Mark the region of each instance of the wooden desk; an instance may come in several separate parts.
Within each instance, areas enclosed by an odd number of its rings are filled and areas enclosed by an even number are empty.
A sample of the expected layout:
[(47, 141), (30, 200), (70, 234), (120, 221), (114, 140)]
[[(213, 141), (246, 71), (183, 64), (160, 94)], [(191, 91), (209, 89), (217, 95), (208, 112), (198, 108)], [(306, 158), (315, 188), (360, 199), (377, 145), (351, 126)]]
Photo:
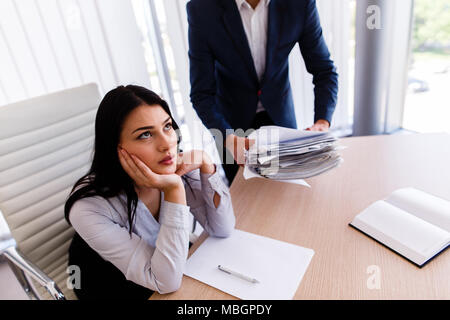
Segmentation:
[[(411, 186), (450, 200), (450, 134), (412, 134), (404, 135), (341, 138), (341, 144), (349, 147), (341, 152), (344, 162), (340, 167), (319, 176), (307, 179), (312, 188), (259, 179), (243, 180), (241, 167), (230, 189), (237, 222), (235, 228), (295, 244), (315, 250), (315, 254), (295, 295), (295, 299), (450, 299), (450, 249), (444, 252), (421, 269), (347, 225), (354, 217), (373, 202), (386, 197), (396, 189)], [(236, 299), (231, 296), (191, 278), (185, 276), (181, 287), (177, 292), (165, 295), (154, 294), (151, 299)], [(371, 274), (367, 273), (368, 266), (379, 267), (380, 289), (368, 289), (367, 282)], [(190, 249), (191, 254), (200, 245), (200, 240)]]

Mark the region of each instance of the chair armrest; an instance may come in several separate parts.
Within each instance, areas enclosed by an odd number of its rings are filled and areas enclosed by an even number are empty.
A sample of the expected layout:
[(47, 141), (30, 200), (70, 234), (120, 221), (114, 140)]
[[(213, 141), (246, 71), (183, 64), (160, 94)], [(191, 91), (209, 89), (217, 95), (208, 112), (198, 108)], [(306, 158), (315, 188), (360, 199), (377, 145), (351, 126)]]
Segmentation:
[(35, 265), (24, 257), (15, 247), (8, 247), (3, 253), (5, 257), (20, 269), (37, 281), (41, 285), (45, 287), (52, 297), (56, 300), (65, 300), (65, 296), (53, 280), (49, 277)]

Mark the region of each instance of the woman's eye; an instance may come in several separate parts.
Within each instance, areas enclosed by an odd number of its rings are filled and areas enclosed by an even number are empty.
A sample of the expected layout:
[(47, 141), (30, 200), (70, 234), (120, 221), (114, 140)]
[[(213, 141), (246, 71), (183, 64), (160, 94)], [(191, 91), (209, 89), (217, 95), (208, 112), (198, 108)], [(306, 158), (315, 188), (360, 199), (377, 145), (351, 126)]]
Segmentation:
[(143, 133), (137, 138), (140, 139), (145, 139), (151, 137), (151, 133), (148, 131), (147, 131)]
[(172, 123), (168, 123), (167, 125), (166, 123), (165, 129), (170, 130), (172, 127)]

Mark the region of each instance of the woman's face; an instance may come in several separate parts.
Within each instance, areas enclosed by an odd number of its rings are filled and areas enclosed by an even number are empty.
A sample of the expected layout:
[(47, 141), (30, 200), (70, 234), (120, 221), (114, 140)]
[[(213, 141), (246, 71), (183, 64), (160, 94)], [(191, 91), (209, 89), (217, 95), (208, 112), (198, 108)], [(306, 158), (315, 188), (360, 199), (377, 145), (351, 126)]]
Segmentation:
[[(160, 105), (141, 105), (133, 110), (125, 119), (120, 136), (119, 146), (127, 151), (128, 153), (136, 156), (142, 161), (154, 172), (160, 174), (171, 174), (176, 171), (177, 161), (177, 136), (175, 131), (172, 126), (172, 119)], [(171, 160), (163, 161), (166, 157), (171, 157)]]

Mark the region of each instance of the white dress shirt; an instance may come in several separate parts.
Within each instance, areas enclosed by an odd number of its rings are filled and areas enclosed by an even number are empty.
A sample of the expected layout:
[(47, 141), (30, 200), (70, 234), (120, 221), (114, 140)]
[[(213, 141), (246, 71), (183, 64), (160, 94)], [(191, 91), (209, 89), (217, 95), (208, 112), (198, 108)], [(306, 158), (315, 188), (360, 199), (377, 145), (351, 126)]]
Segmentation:
[[(249, 45), (253, 59), (255, 68), (259, 81), (261, 81), (265, 71), (267, 38), (268, 20), (268, 6), (271, 0), (260, 0), (260, 1), (254, 10), (246, 0), (235, 0), (240, 13), (240, 14)], [(259, 102), (258, 100), (257, 113), (265, 110), (260, 100)]]
[[(124, 192), (115, 197), (106, 199), (99, 196), (89, 197), (76, 201), (70, 211), (70, 221), (75, 230), (88, 245), (93, 249), (105, 260), (110, 262), (123, 273), (126, 279), (160, 293), (167, 293), (178, 289), (181, 282), (188, 253), (189, 239), (189, 216), (191, 212), (210, 236), (225, 237), (232, 233), (235, 223), (235, 218), (229, 189), (224, 183), (217, 170), (213, 175), (202, 173), (197, 169), (188, 173), (190, 186), (185, 185), (187, 205), (169, 202), (164, 199), (164, 192), (162, 196), (158, 222), (143, 202), (139, 200), (136, 209), (136, 218), (130, 238), (127, 210), (127, 198)], [(216, 209), (214, 202), (214, 196), (216, 192), (220, 195), (220, 203)]]

